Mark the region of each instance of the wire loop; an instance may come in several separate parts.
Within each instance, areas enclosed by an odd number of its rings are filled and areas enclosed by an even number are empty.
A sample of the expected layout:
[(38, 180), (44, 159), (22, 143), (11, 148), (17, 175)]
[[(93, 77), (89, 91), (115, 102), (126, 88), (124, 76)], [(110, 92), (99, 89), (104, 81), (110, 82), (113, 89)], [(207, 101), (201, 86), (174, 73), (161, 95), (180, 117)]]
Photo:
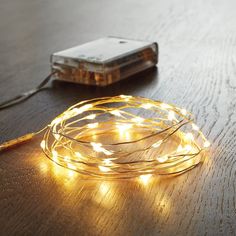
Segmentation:
[(193, 116), (184, 109), (158, 101), (151, 100), (146, 98), (121, 95), (121, 96), (97, 98), (78, 103), (68, 109), (53, 120), (46, 131), (41, 146), (46, 155), (57, 164), (84, 174), (94, 176), (106, 176), (112, 178), (125, 178), (148, 174), (174, 174), (183, 172), (197, 165), (202, 159), (204, 152), (210, 145), (198, 127), (193, 121)]

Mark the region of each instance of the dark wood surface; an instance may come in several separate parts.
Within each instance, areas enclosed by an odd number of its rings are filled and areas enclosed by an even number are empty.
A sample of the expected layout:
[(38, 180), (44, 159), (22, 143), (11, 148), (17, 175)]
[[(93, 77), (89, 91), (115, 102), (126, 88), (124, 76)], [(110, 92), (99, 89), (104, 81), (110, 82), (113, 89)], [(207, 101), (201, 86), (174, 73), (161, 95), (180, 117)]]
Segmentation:
[(39, 1), (21, 0), (0, 0), (0, 101), (4, 100), (35, 87), (49, 72), (49, 57), (51, 53), (107, 35), (112, 35), (154, 41), (158, 41), (160, 48), (160, 61), (158, 68), (103, 89), (53, 81), (47, 89), (21, 104), (0, 112), (0, 141), (2, 142), (41, 128), (69, 106), (84, 99), (108, 95), (124, 94), (139, 95), (172, 103), (186, 108), (194, 113), (198, 124), (212, 143), (211, 151), (203, 164), (184, 174), (173, 178), (153, 177), (147, 185), (135, 179), (107, 181), (103, 180), (84, 180), (77, 174), (72, 174), (61, 167), (56, 166), (43, 155), (39, 147), (40, 137), (26, 144), (0, 154), (0, 235), (7, 235), (174, 235), (236, 235), (236, 163), (235, 159), (236, 149), (236, 20), (235, 10), (236, 4), (234, 0), (211, 0), (205, 1), (183, 0), (179, 1), (169, 0), (125, 1), (91, 0), (87, 1), (65, 0), (54, 1), (44, 0)]

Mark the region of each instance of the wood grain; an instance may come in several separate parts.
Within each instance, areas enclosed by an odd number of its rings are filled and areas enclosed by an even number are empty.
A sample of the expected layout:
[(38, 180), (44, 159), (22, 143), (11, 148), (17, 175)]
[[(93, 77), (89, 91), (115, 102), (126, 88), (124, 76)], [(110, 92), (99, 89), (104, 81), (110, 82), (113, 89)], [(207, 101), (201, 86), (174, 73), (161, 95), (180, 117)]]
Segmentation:
[(160, 61), (158, 69), (149, 71), (130, 79), (105, 88), (88, 87), (53, 81), (50, 87), (25, 102), (10, 109), (0, 112), (0, 142), (40, 129), (59, 113), (69, 106), (84, 99), (108, 95), (124, 94), (139, 95), (172, 103), (186, 108), (194, 113), (198, 124), (212, 143), (211, 151), (203, 164), (188, 172), (177, 177), (154, 177), (146, 184), (136, 179), (111, 181), (86, 179), (79, 175), (52, 164), (41, 152), (39, 148), (40, 137), (31, 142), (0, 154), (0, 235), (161, 235), (236, 235), (236, 163), (235, 159), (236, 149), (236, 19), (235, 11), (236, 2), (232, 0), (212, 0), (202, 1), (184, 0), (178, 1), (170, 0), (124, 1), (92, 0), (88, 1), (62, 0), (54, 1), (0, 0), (0, 99), (4, 100), (34, 87), (49, 73), (49, 57), (51, 53), (107, 35), (121, 36), (131, 38), (158, 41), (160, 48)]

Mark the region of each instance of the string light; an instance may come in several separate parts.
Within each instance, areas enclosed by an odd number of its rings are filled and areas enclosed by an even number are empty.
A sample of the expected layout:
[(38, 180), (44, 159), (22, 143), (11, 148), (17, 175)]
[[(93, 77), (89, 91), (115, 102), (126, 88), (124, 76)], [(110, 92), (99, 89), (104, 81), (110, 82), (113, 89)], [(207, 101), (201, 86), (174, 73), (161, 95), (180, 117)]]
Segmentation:
[(141, 182), (145, 185), (147, 185), (149, 181), (152, 176), (152, 174), (148, 174), (144, 175), (140, 175), (139, 179), (140, 177), (140, 182)]
[(145, 180), (153, 174), (173, 174), (180, 173), (189, 169), (198, 164), (203, 156), (204, 152), (210, 145), (197, 125), (193, 123), (193, 116), (185, 110), (169, 104), (140, 97), (136, 97), (121, 95), (120, 96), (99, 98), (81, 102), (71, 107), (53, 120), (47, 128), (41, 143), (41, 147), (46, 155), (52, 160), (60, 165), (83, 174), (94, 176), (105, 176), (113, 178), (125, 178), (139, 176)]

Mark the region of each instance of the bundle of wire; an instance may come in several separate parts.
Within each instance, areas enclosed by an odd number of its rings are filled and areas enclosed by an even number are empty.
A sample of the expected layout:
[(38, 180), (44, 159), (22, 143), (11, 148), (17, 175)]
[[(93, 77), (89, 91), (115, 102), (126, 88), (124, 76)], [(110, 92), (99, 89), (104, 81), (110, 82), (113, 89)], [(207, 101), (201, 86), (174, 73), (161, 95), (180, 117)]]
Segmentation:
[(48, 126), (41, 144), (42, 149), (47, 156), (57, 164), (84, 174), (94, 176), (105, 176), (113, 178), (125, 178), (148, 174), (172, 174), (181, 173), (197, 165), (204, 157), (204, 152), (210, 145), (197, 125), (193, 123), (192, 115), (185, 110), (175, 106), (141, 97), (136, 97), (121, 95), (121, 96), (98, 98), (81, 102), (71, 107), (54, 119)]

